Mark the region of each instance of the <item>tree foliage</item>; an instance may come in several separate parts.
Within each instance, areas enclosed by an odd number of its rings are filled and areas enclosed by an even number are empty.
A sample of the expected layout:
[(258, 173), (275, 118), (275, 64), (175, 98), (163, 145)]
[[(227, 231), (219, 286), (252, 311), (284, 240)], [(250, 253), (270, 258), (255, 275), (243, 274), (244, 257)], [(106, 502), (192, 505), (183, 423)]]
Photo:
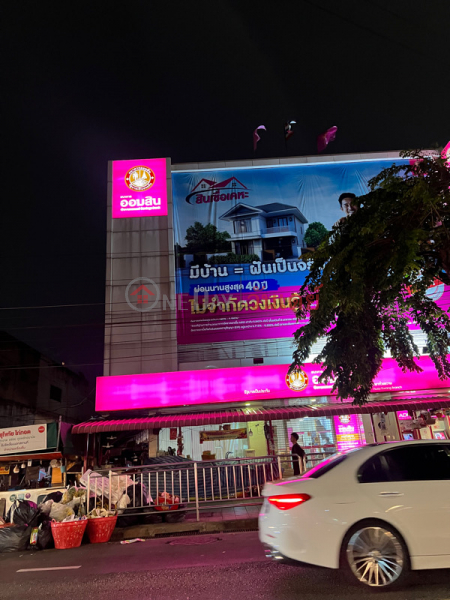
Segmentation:
[(313, 222), (309, 224), (309, 225), (304, 237), (305, 244), (309, 247), (317, 248), (318, 245), (324, 240), (328, 233), (327, 229), (325, 227), (322, 223), (318, 222)]
[(359, 210), (335, 227), (313, 254), (307, 256), (312, 262), (309, 273), (300, 291), (301, 298), (306, 299), (313, 290), (320, 289), (318, 308), (308, 313), (308, 303), (301, 303), (297, 311), (298, 319), (310, 318), (309, 323), (295, 332), (295, 349), (291, 369), (300, 368), (310, 354), (313, 343), (325, 336), (325, 346), (315, 361), (324, 365), (321, 381), (331, 379), (340, 399), (352, 398), (355, 404), (367, 402), (375, 378), (381, 368), (384, 354), (388, 348), (403, 371), (422, 371), (416, 359), (420, 355), (407, 323), (417, 324), (426, 335), (430, 355), (441, 380), (450, 377), (450, 364), (447, 358), (450, 328), (449, 313), (443, 310), (427, 295), (427, 291), (438, 280), (450, 286), (450, 170), (440, 156), (415, 151), (402, 153), (402, 157), (410, 159), (409, 166), (395, 165), (385, 169), (369, 182), (370, 192), (358, 199)]
[(194, 253), (199, 252), (211, 253), (222, 252), (227, 252), (231, 250), (231, 245), (229, 241), (231, 235), (227, 232), (219, 232), (216, 226), (211, 224), (203, 225), (198, 221), (192, 226), (188, 227), (186, 234), (187, 250)]

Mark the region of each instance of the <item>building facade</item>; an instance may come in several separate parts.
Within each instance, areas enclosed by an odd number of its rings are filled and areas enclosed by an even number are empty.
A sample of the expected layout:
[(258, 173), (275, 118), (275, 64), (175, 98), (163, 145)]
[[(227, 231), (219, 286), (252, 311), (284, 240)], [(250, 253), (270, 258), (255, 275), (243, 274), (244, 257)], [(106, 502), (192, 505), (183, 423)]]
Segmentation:
[[(368, 442), (431, 435), (448, 435), (448, 416), (443, 412), (450, 401), (447, 382), (439, 382), (429, 364), (422, 332), (412, 329), (414, 339), (423, 352), (424, 375), (415, 378), (402, 375), (388, 354), (368, 408), (361, 412), (338, 403), (331, 392), (332, 382), (319, 383), (320, 367), (311, 363), (320, 352), (324, 341), (316, 343), (300, 380), (290, 381), (287, 371), (292, 357), (292, 335), (299, 326), (295, 316), (296, 294), (308, 272), (304, 241), (309, 225), (327, 231), (343, 216), (338, 200), (342, 192), (367, 193), (369, 180), (385, 167), (402, 160), (397, 152), (180, 165), (150, 161), (116, 161), (109, 166), (105, 348), (104, 376), (97, 387), (97, 412), (117, 420), (115, 425), (98, 424), (96, 431), (108, 433), (122, 418), (131, 422), (123, 428), (149, 430), (150, 454), (169, 447), (171, 439), (183, 437), (184, 453), (198, 460), (206, 445), (216, 457), (256, 455), (289, 451), (289, 433), (296, 432), (307, 452), (325, 454)], [(439, 282), (428, 293), (438, 302), (448, 302), (449, 290)], [(219, 444), (224, 424), (237, 431)], [(433, 424), (419, 415), (435, 409)], [(312, 293), (308, 308), (313, 311), (319, 299)], [(134, 185), (137, 169), (141, 175), (140, 189)], [(95, 429), (87, 425), (76, 430), (86, 433)], [(166, 189), (155, 192), (158, 180)]]
[(90, 417), (93, 411), (93, 397), (88, 398), (90, 392), (87, 381), (83, 375), (76, 373), (52, 360), (18, 339), (5, 332), (0, 332), (0, 428), (47, 423), (61, 419), (68, 423), (76, 423)]

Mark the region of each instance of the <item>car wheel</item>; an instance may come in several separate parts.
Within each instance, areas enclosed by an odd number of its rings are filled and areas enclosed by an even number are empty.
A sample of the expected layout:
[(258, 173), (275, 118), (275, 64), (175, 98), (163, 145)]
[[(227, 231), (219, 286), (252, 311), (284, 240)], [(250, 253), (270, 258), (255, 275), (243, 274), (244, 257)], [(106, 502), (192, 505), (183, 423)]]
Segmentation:
[(405, 543), (397, 531), (386, 524), (374, 521), (360, 523), (350, 530), (345, 538), (342, 550), (342, 561), (344, 566), (354, 582), (374, 588), (390, 587), (398, 584), (403, 580), (409, 569), (409, 558)]

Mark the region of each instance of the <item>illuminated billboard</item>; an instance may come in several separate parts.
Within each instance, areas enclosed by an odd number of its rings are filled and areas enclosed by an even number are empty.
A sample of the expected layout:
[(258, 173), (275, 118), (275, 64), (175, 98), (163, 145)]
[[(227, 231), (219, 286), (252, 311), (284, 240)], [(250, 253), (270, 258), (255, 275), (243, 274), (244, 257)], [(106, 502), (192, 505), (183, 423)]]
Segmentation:
[(112, 219), (123, 218), (156, 216), (167, 215), (168, 211), (167, 201), (168, 197), (167, 182), (168, 175), (167, 170), (167, 159), (163, 158), (148, 159), (113, 161), (112, 166)]
[[(296, 294), (309, 272), (305, 253), (317, 246), (334, 224), (347, 218), (353, 211), (351, 195), (361, 196), (369, 192), (368, 181), (385, 168), (391, 166), (393, 158), (350, 162), (261, 167), (173, 172), (174, 232), (176, 246), (177, 336), (179, 344), (189, 344), (289, 338), (305, 322), (297, 322), (295, 312), (299, 300)], [(437, 281), (429, 294), (440, 306), (448, 305), (450, 298), (449, 288)], [(306, 301), (312, 311), (317, 306), (318, 294), (312, 294)], [(396, 158), (397, 165), (408, 161)]]
[[(288, 398), (304, 398), (312, 396), (332, 396), (332, 382), (318, 382), (319, 377), (323, 370), (319, 364), (308, 364), (296, 375), (288, 375), (289, 364), (202, 370), (122, 375), (97, 378), (96, 394), (96, 411), (105, 411), (154, 408), (160, 409), (173, 407), (206, 404), (257, 401)], [(372, 392), (395, 392), (448, 387), (449, 382), (439, 379), (432, 361), (429, 357), (424, 356), (417, 360), (423, 372), (402, 372), (394, 359), (384, 359), (382, 369), (375, 379)]]

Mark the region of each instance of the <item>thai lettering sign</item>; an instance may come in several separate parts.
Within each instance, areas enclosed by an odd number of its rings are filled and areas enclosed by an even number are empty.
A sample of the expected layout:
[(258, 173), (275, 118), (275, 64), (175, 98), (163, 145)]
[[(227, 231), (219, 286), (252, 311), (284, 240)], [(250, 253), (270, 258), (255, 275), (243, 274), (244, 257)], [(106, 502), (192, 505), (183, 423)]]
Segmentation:
[[(107, 411), (152, 408), (164, 408), (205, 404), (257, 401), (288, 398), (304, 398), (317, 395), (324, 396), (332, 395), (333, 381), (318, 381), (323, 369), (318, 364), (306, 364), (297, 378), (287, 377), (290, 365), (274, 365), (213, 369), (98, 377), (96, 389), (96, 411)], [(428, 356), (423, 356), (417, 361), (422, 369), (421, 373), (411, 372), (403, 373), (394, 359), (384, 359), (382, 369), (374, 381), (373, 392), (392, 392), (449, 387), (449, 381), (443, 381), (438, 378), (433, 362)]]
[(239, 439), (247, 439), (247, 428), (240, 428), (236, 429), (209, 431), (200, 431), (200, 443), (208, 441), (226, 440)]
[(358, 422), (358, 415), (342, 415), (340, 416), (335, 416), (334, 421), (337, 449), (339, 452), (352, 449), (362, 445), (365, 442), (361, 439), (360, 428)]
[(167, 158), (154, 159), (113, 161), (112, 166), (112, 218), (124, 218), (168, 215), (167, 199), (168, 195), (167, 188)]
[(38, 450), (47, 449), (47, 424), (35, 425), (15, 427), (0, 429), (0, 455), (17, 454), (21, 454)]

